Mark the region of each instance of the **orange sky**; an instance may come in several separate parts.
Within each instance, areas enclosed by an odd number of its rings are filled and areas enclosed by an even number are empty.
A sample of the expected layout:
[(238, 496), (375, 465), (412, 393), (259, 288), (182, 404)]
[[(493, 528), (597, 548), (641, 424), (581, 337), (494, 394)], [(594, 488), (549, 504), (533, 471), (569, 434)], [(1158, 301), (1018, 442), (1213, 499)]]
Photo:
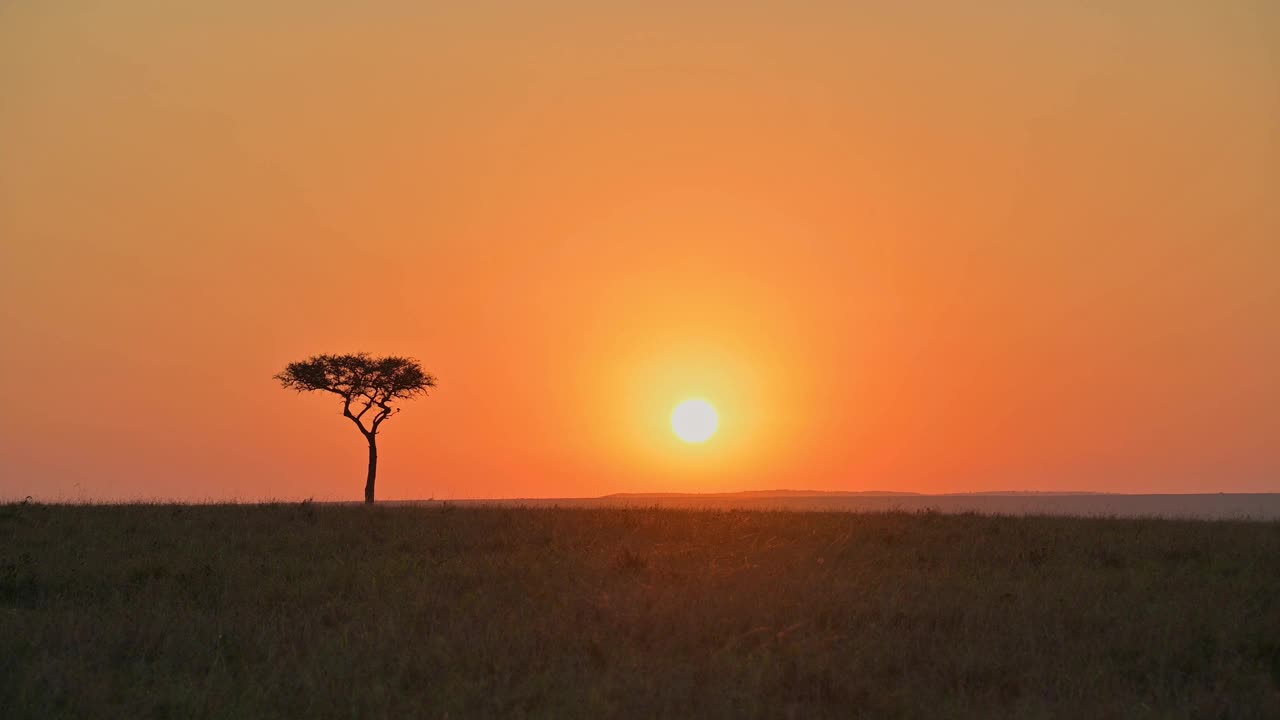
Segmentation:
[[(378, 491), (382, 498), (577, 496), (623, 491), (713, 491), (783, 487), (904, 490), (1061, 489), (1155, 492), (1280, 491), (1280, 4), (1272, 2), (972, 3), (470, 1), (466, 3), (100, 0), (11, 0), (0, 4), (0, 425), (0, 498), (358, 499), (366, 448), (331, 398), (284, 393), (270, 378), (289, 361), (325, 351), (416, 355), (442, 384), (383, 428)], [(672, 406), (697, 395), (720, 408), (721, 432), (704, 446), (682, 445), (666, 425)]]

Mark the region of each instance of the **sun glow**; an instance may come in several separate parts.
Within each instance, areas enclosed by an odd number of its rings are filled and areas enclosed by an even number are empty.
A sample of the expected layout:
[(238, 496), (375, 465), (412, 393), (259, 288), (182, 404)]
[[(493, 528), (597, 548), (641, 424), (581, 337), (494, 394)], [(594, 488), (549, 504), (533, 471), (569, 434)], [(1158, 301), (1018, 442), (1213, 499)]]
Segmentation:
[(717, 411), (707, 400), (693, 399), (680, 403), (674, 410), (671, 417), (672, 429), (679, 438), (689, 443), (701, 443), (706, 441), (717, 431), (719, 424), (719, 417)]

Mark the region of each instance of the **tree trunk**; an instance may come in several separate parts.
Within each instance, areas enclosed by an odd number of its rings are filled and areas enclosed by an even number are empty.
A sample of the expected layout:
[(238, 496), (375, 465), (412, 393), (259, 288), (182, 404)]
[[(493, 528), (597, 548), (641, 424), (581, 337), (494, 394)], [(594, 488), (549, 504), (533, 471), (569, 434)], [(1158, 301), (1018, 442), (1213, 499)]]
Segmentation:
[(371, 435), (368, 437), (369, 449), (369, 455), (367, 480), (365, 488), (365, 503), (370, 504), (374, 503), (375, 495), (375, 484), (377, 465), (377, 453), (375, 436)]

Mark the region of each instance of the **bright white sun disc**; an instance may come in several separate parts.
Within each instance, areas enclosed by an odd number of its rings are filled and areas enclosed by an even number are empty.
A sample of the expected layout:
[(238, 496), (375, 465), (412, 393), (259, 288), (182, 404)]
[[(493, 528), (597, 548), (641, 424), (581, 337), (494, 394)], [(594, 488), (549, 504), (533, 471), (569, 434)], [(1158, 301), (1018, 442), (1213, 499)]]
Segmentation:
[(712, 405), (703, 399), (692, 399), (680, 403), (674, 410), (671, 417), (671, 422), (673, 430), (678, 437), (687, 442), (694, 443), (706, 442), (718, 429), (719, 421), (718, 414)]

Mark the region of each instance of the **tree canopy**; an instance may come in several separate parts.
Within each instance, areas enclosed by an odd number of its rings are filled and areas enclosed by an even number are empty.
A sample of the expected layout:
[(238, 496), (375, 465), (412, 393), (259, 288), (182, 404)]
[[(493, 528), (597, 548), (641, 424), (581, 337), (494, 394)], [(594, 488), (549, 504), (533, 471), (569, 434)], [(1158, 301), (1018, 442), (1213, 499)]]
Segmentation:
[(375, 357), (365, 353), (339, 355), (317, 355), (303, 361), (291, 363), (274, 377), (286, 388), (300, 392), (325, 391), (343, 398), (343, 414), (354, 422), (366, 436), (376, 434), (379, 426), (400, 409), (391, 407), (392, 401), (413, 398), (424, 394), (436, 385), (436, 378), (423, 370), (419, 362), (411, 358), (398, 356)]

